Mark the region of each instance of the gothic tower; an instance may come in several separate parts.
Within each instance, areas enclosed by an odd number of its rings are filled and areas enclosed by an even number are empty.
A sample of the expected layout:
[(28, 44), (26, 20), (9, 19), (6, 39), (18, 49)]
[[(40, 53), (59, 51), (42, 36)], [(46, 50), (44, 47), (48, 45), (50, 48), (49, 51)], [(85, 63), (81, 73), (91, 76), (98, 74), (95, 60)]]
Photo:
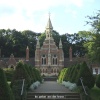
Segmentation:
[(64, 56), (62, 48), (62, 44), (61, 39), (59, 43), (59, 48), (57, 47), (52, 36), (53, 28), (50, 18), (50, 15), (49, 17), (46, 28), (45, 32), (46, 36), (46, 37), (43, 43), (42, 47), (40, 47), (40, 44), (38, 39), (37, 42), (35, 54), (35, 67), (39, 68), (41, 72), (42, 75), (49, 76), (58, 75), (59, 71), (64, 67)]

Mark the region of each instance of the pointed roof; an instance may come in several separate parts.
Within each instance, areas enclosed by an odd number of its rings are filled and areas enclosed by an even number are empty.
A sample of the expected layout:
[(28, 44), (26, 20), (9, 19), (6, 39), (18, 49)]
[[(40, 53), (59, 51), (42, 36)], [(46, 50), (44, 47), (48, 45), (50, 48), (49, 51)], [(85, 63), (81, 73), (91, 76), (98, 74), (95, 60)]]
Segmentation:
[(36, 48), (40, 48), (39, 38), (37, 41)]
[(62, 42), (60, 37), (59, 48), (62, 48)]
[(28, 45), (26, 49), (29, 49)]
[(50, 14), (49, 17), (47, 24), (46, 29), (53, 29), (53, 28), (50, 18)]

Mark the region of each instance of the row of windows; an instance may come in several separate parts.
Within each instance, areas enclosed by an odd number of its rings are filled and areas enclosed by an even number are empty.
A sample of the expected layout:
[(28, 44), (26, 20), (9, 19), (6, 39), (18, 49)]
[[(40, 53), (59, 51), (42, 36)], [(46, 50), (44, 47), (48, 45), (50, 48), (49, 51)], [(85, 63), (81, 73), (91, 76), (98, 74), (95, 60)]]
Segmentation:
[[(57, 56), (54, 54), (52, 58), (52, 65), (57, 65)], [(42, 65), (46, 65), (47, 61), (46, 60), (46, 55), (42, 55), (42, 62), (41, 60), (42, 64)]]
[[(57, 55), (55, 54), (53, 55), (51, 56), (53, 57), (57, 57)], [(46, 57), (45, 53), (44, 55), (43, 53), (42, 57)]]
[[(58, 69), (51, 69), (51, 73), (59, 73)], [(49, 71), (46, 69), (40, 70), (42, 73), (47, 73)]]
[[(53, 65), (57, 65), (57, 58), (52, 58), (52, 63)], [(46, 65), (47, 61), (46, 63), (46, 58), (42, 58), (42, 65)]]

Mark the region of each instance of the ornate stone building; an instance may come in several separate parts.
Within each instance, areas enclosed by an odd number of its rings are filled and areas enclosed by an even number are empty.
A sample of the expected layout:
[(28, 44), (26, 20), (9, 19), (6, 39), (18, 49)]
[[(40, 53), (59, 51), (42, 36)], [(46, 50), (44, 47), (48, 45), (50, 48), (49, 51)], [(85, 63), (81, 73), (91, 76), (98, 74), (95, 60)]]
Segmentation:
[(59, 48), (57, 47), (52, 36), (53, 27), (49, 16), (49, 19), (47, 23), (46, 30), (45, 29), (46, 37), (44, 43), (43, 41), (43, 45), (44, 46), (40, 47), (40, 44), (38, 39), (37, 42), (35, 54), (35, 68), (36, 66), (39, 70), (40, 69), (42, 75), (48, 76), (57, 75), (58, 75), (59, 71), (64, 67), (64, 54), (62, 49), (62, 45), (61, 38), (59, 44)]
[[(62, 48), (62, 42), (60, 38), (59, 44), (59, 48), (55, 45), (54, 38), (53, 40), (52, 33), (53, 29), (52, 24), (50, 18), (50, 16), (46, 27), (45, 34), (46, 32), (46, 37), (44, 43), (43, 41), (43, 45), (44, 46), (40, 47), (40, 44), (38, 39), (37, 42), (35, 54), (35, 59), (34, 57), (32, 58), (29, 57), (29, 48), (27, 45), (26, 52), (26, 58), (24, 57), (19, 58), (15, 57), (14, 57), (13, 53), (9, 58), (0, 57), (0, 68), (12, 68), (16, 69), (16, 65), (19, 60), (21, 60), (25, 63), (37, 68), (40, 70), (42, 75), (49, 76), (58, 75), (59, 71), (64, 67), (69, 67), (76, 64), (84, 61), (88, 62), (88, 59), (84, 57), (74, 57), (73, 59), (72, 54), (72, 49), (73, 48), (69, 47), (69, 58), (64, 58), (64, 54)], [(94, 74), (100, 74), (100, 64), (94, 63), (90, 64), (89, 63), (90, 70), (92, 67), (93, 73)]]

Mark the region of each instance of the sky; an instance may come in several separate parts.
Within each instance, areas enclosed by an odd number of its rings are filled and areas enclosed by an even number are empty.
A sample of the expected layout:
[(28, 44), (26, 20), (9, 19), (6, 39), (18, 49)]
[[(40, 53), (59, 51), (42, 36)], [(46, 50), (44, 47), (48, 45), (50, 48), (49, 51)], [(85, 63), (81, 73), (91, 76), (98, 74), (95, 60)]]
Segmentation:
[(54, 31), (55, 30), (61, 34), (70, 33), (68, 34), (78, 33), (76, 32), (81, 31), (86, 30), (87, 31), (91, 29), (91, 26), (88, 25), (87, 26), (85, 21), (88, 21), (88, 18), (86, 18), (87, 15), (92, 16), (90, 15), (95, 15), (95, 14), (99, 9), (100, 11), (100, 1), (98, 0), (0, 0), (0, 29), (15, 29), (19, 31), (30, 30), (36, 32), (44, 32), (47, 24), (48, 18), (48, 14), (50, 11), (50, 16), (53, 27)]

